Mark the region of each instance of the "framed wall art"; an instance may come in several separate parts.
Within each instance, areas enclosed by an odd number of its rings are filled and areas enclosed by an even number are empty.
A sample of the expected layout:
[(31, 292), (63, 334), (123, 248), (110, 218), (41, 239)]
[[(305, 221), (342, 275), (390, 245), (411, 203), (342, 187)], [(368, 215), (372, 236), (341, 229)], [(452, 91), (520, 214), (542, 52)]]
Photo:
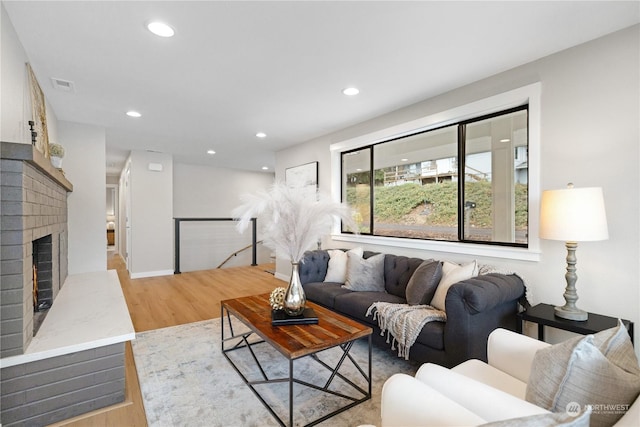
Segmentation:
[(37, 133), (35, 137), (35, 148), (39, 151), (47, 158), (49, 157), (49, 147), (47, 123), (46, 113), (45, 98), (41, 88), (29, 63), (26, 64), (30, 90), (31, 98), (32, 120), (34, 123), (33, 131)]
[(288, 168), (285, 171), (285, 184), (290, 187), (299, 187), (308, 188), (316, 191), (318, 187), (318, 163), (317, 161), (294, 167)]

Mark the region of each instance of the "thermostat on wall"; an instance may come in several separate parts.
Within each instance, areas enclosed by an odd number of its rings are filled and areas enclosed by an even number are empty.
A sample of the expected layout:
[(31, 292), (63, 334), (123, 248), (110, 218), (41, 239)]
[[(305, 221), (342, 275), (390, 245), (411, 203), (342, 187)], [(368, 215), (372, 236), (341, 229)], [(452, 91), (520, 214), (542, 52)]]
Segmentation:
[(162, 171), (163, 169), (163, 165), (159, 163), (149, 163), (148, 165), (148, 169), (151, 171)]

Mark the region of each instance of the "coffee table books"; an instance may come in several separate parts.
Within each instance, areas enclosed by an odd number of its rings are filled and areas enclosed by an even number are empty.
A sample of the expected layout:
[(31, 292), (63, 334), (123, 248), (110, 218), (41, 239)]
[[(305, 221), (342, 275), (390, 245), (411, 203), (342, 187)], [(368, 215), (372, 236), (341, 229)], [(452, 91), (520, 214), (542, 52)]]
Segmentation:
[(271, 310), (272, 320), (272, 325), (284, 325), (307, 324), (318, 324), (318, 318), (315, 312), (312, 308), (306, 307), (302, 314), (297, 316), (290, 316), (286, 314), (284, 310)]

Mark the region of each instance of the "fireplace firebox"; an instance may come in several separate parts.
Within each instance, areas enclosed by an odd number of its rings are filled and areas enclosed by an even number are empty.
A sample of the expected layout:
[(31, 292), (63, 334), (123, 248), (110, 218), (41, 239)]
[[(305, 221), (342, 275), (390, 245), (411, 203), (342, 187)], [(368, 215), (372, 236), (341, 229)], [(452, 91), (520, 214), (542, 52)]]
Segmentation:
[(34, 320), (33, 332), (35, 336), (40, 326), (53, 302), (53, 268), (52, 235), (48, 235), (32, 241), (32, 260), (33, 282), (33, 298)]

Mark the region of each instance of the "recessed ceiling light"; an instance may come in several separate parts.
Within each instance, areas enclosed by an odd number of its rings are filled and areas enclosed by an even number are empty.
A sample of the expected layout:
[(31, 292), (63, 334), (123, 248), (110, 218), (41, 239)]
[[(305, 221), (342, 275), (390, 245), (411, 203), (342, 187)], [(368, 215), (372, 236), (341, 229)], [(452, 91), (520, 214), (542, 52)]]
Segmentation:
[(126, 111), (126, 115), (130, 117), (137, 118), (141, 117), (141, 113), (132, 110), (127, 112)]
[(401, 160), (402, 162), (406, 162), (410, 160), (406, 158), (402, 158)]
[(502, 139), (499, 141), (503, 143), (510, 142), (510, 139), (508, 138), (504, 138), (506, 139)]
[(256, 137), (261, 138), (265, 138), (267, 136), (266, 133), (262, 132), (258, 132), (257, 134), (256, 132)]
[(262, 169), (263, 170), (267, 170), (270, 169), (266, 166), (263, 166)]
[(350, 87), (343, 89), (342, 93), (345, 95), (349, 96), (353, 96), (359, 94), (359, 89), (358, 89), (354, 87)]
[(208, 149), (207, 154), (212, 155), (214, 155), (216, 152), (213, 150), (209, 150)]
[(152, 33), (161, 37), (170, 37), (174, 36), (175, 32), (173, 28), (167, 24), (158, 21), (154, 21), (147, 24), (147, 29), (152, 32)]

